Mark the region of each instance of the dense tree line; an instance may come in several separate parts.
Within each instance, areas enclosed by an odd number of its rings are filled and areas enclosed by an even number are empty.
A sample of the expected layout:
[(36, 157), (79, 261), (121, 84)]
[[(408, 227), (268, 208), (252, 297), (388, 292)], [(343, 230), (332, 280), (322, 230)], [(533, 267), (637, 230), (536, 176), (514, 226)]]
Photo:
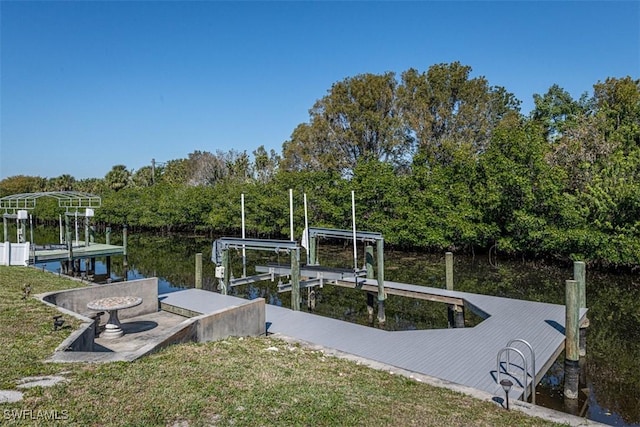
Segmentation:
[[(303, 225), (302, 193), (308, 194), (311, 225), (346, 228), (350, 226), (350, 191), (355, 189), (359, 228), (382, 232), (390, 245), (431, 250), (451, 249), (471, 251), (495, 248), (505, 254), (565, 259), (574, 257), (604, 264), (640, 266), (640, 80), (631, 77), (609, 78), (594, 85), (592, 93), (577, 99), (555, 84), (544, 94), (534, 94), (535, 108), (527, 117), (519, 112), (519, 101), (503, 87), (493, 86), (483, 77), (471, 77), (471, 68), (457, 63), (432, 65), (425, 73), (411, 68), (398, 77), (393, 73), (357, 75), (336, 83), (309, 110), (309, 121), (296, 127), (280, 154), (260, 147), (253, 152), (195, 151), (186, 158), (132, 171), (118, 164), (102, 179), (76, 180), (68, 175), (50, 179), (27, 176), (9, 177), (0, 182), (0, 195), (39, 191), (76, 190), (101, 194), (104, 206), (96, 212), (96, 221), (154, 230), (205, 232), (238, 235), (240, 227), (240, 193), (246, 194), (248, 236), (279, 237), (288, 234), (288, 188), (294, 188), (298, 235)], [(55, 208), (39, 207), (41, 217), (55, 217)]]

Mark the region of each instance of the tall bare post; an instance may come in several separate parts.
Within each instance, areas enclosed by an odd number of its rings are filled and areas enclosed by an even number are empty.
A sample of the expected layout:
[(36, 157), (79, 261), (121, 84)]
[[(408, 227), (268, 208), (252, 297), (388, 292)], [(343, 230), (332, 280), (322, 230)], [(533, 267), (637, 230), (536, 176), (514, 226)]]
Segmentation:
[(564, 394), (567, 399), (578, 399), (579, 367), (579, 301), (578, 282), (575, 280), (566, 280), (566, 310), (565, 333), (565, 375)]
[(195, 259), (195, 288), (198, 289), (202, 289), (202, 253), (197, 253)]
[(296, 311), (300, 311), (300, 252), (299, 248), (294, 248), (296, 249), (291, 250), (291, 309)]
[[(3, 242), (7, 242), (8, 240), (8, 227), (7, 216), (6, 218), (3, 214), (3, 225), (4, 237)], [(62, 241), (61, 242), (62, 244)]]
[[(246, 237), (245, 228), (245, 206), (244, 193), (242, 193), (241, 196), (241, 217), (242, 233), (242, 237), (243, 241)], [(246, 248), (244, 244), (243, 243), (242, 252), (242, 256), (243, 276), (241, 277), (246, 277)]]
[(376, 243), (377, 267), (378, 296), (378, 322), (383, 325), (386, 321), (385, 310), (384, 304), (385, 306), (386, 295), (384, 287), (384, 241), (381, 237)]
[[(578, 283), (578, 291), (579, 309), (586, 308), (586, 267), (584, 262), (580, 261), (576, 261), (574, 264), (574, 278)], [(586, 330), (589, 325), (588, 319), (587, 319), (580, 325), (579, 336), (579, 353), (580, 357), (586, 356)]]

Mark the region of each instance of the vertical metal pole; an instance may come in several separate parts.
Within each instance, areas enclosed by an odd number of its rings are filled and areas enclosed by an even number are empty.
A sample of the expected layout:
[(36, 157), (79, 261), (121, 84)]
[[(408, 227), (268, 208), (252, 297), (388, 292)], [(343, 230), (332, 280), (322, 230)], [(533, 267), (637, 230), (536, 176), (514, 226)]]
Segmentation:
[[(244, 193), (242, 193), (241, 196), (241, 213), (242, 233), (242, 237), (243, 241), (246, 237), (245, 230), (245, 208)], [(243, 243), (242, 252), (242, 257), (243, 273), (242, 277), (246, 277), (246, 248), (244, 244)]]
[(3, 242), (7, 242), (8, 240), (8, 226), (7, 219), (3, 214), (3, 225), (4, 237)]
[(89, 229), (89, 225), (90, 217), (85, 215), (85, 247), (88, 247), (90, 242)]
[[(311, 263), (310, 262), (310, 250), (309, 233), (308, 216), (307, 201), (307, 197), (306, 193), (303, 193), (304, 213), (304, 229), (307, 234), (306, 257), (307, 264)], [(304, 240), (304, 235), (303, 238)]]
[(295, 241), (294, 232), (294, 222), (293, 217), (294, 219), (293, 206), (293, 193), (292, 189), (289, 189), (289, 197), (290, 217), (290, 239), (291, 241)]
[(60, 213), (59, 218), (59, 242), (61, 245), (64, 241), (63, 230), (62, 220), (62, 216)]
[(33, 246), (34, 241), (33, 232), (33, 225), (32, 216), (30, 213), (29, 217), (30, 229), (30, 242)]
[(105, 237), (107, 246), (108, 245), (110, 245), (110, 239), (111, 233), (112, 231), (110, 226), (108, 226), (105, 231), (106, 235)]
[(574, 280), (566, 280), (566, 310), (565, 333), (565, 375), (564, 394), (567, 399), (578, 399), (579, 365), (579, 307), (578, 282)]
[(386, 299), (386, 294), (384, 288), (384, 241), (382, 238), (376, 241), (377, 269), (378, 293), (378, 321), (382, 324), (386, 322), (384, 303)]
[(198, 289), (202, 289), (202, 253), (197, 253), (195, 259), (195, 288)]
[(300, 311), (300, 252), (299, 248), (294, 248), (296, 249), (291, 250), (291, 309), (296, 311)]
[(356, 228), (355, 205), (355, 193), (352, 189), (351, 193), (352, 207), (352, 219), (353, 241), (353, 250), (354, 268), (354, 272), (358, 270), (357, 255), (357, 233)]

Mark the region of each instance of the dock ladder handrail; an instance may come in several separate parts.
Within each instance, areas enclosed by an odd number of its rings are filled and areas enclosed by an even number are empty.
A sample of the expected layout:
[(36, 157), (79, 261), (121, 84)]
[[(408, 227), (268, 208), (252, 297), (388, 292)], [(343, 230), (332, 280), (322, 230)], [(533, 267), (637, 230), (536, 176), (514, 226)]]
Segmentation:
[[(525, 345), (529, 348), (531, 357), (531, 364), (532, 368), (531, 377), (532, 378), (531, 389), (532, 402), (531, 403), (535, 405), (535, 401), (536, 395), (535, 397), (536, 377), (536, 371), (535, 352), (532, 347), (530, 343), (523, 339), (516, 338), (511, 340), (507, 343), (507, 347), (513, 347), (513, 344), (517, 342), (521, 343)], [(507, 371), (509, 364), (509, 353), (507, 353)]]
[[(497, 365), (496, 382), (500, 385), (501, 377), (501, 357), (503, 353), (515, 352), (522, 358), (524, 367), (523, 373), (523, 377), (522, 386), (524, 391), (523, 395), (523, 399), (525, 402), (528, 400), (527, 389), (527, 381), (528, 375), (527, 362), (525, 357), (523, 353), (519, 350), (513, 347), (505, 347), (498, 351), (497, 360)], [(509, 371), (509, 365), (507, 364), (504, 374), (511, 374)]]

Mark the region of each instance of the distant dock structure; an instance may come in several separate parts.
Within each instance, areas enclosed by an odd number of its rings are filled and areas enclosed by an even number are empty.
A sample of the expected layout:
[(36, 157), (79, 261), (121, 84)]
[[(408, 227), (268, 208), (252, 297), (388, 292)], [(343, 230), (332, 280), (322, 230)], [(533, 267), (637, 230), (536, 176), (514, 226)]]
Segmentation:
[[(111, 276), (111, 256), (123, 256), (123, 263), (126, 271), (128, 267), (127, 254), (127, 229), (125, 224), (123, 231), (123, 246), (110, 244), (111, 227), (106, 228), (106, 243), (95, 242), (95, 230), (91, 222), (96, 209), (101, 207), (101, 197), (93, 194), (73, 191), (59, 191), (55, 192), (23, 193), (0, 198), (0, 209), (3, 213), (3, 242), (0, 247), (0, 264), (9, 265), (32, 265), (50, 262), (60, 262), (61, 268), (59, 272), (70, 275), (81, 275), (81, 261), (85, 261), (85, 273), (87, 277), (95, 277), (95, 258), (106, 258), (107, 280)], [(33, 234), (33, 216), (31, 212), (36, 208), (36, 202), (42, 198), (56, 199), (60, 212), (59, 217), (59, 239), (58, 243), (35, 244)], [(12, 219), (16, 221), (16, 238), (14, 244), (9, 234), (9, 223)], [(82, 240), (80, 235), (83, 228), (84, 236)], [(30, 232), (27, 238), (27, 222)]]

